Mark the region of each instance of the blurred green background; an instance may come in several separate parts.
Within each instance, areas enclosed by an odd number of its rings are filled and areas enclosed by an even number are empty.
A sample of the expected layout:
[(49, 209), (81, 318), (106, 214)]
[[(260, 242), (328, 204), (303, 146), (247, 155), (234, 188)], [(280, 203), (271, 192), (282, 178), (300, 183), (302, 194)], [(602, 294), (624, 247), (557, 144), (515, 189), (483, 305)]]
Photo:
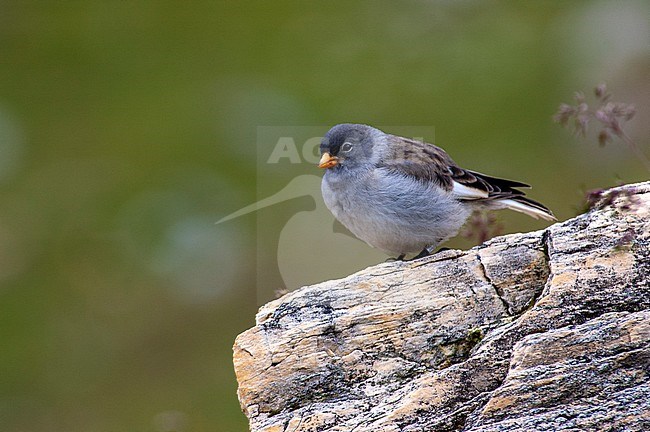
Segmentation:
[[(282, 287), (275, 251), (263, 249), (254, 213), (216, 226), (215, 221), (261, 198), (259, 184), (280, 188), (296, 175), (290, 170), (259, 167), (259, 126), (321, 126), (321, 133), (339, 122), (435, 127), (435, 139), (462, 165), (488, 174), (527, 181), (535, 186), (531, 196), (547, 204), (561, 220), (575, 215), (585, 189), (645, 180), (649, 174), (618, 142), (600, 149), (594, 140), (577, 140), (550, 120), (560, 102), (570, 102), (574, 90), (590, 91), (599, 81), (607, 81), (615, 99), (636, 104), (639, 113), (626, 129), (648, 154), (650, 83), (650, 7), (646, 1), (406, 1), (252, 2), (88, 1), (1, 1), (0, 10), (0, 431), (245, 431), (248, 425), (238, 405), (230, 351), (235, 336), (254, 324), (255, 311), (268, 292)], [(281, 231), (293, 204), (264, 213), (265, 237)], [(500, 214), (506, 232), (544, 228), (544, 224), (517, 214)], [(346, 257), (347, 265), (354, 270), (385, 259), (381, 254)], [(300, 266), (294, 284), (314, 282), (314, 266)], [(331, 266), (331, 278), (349, 274), (349, 267)], [(322, 261), (337, 250), (312, 248)], [(468, 241), (454, 241), (451, 246), (471, 247)]]

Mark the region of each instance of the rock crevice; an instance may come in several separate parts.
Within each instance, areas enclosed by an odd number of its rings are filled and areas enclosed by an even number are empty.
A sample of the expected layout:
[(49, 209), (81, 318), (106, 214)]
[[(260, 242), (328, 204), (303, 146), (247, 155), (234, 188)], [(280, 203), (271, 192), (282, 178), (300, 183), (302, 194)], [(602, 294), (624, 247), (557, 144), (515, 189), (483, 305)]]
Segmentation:
[(650, 182), (613, 189), (604, 194), (593, 211), (538, 232), (498, 237), (468, 251), (449, 250), (418, 261), (383, 263), (340, 280), (304, 287), (262, 307), (256, 316), (256, 326), (240, 335), (234, 345), (234, 361), (239, 387), (239, 400), (253, 431), (425, 431), (650, 430)]

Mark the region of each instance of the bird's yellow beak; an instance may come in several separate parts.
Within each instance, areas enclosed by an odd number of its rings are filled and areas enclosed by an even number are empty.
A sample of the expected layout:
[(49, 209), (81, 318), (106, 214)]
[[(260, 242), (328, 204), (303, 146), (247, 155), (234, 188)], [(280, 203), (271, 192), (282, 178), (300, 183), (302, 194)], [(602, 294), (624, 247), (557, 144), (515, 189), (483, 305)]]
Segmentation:
[(318, 167), (323, 169), (330, 168), (335, 166), (339, 163), (339, 159), (335, 156), (331, 156), (329, 153), (325, 152), (322, 156), (319, 163)]

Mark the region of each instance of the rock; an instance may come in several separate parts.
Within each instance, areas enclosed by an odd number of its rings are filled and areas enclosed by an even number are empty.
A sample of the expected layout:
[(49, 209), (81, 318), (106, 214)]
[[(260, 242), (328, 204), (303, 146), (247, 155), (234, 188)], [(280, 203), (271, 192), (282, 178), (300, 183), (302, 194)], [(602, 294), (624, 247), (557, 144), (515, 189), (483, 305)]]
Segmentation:
[(299, 289), (263, 306), (257, 315), (255, 327), (239, 335), (234, 345), (234, 364), (239, 386), (238, 397), (253, 431), (373, 431), (637, 431), (650, 430), (650, 182), (613, 189), (603, 194), (595, 210), (542, 231), (498, 237), (468, 251), (446, 251), (418, 261), (383, 263), (345, 278)]

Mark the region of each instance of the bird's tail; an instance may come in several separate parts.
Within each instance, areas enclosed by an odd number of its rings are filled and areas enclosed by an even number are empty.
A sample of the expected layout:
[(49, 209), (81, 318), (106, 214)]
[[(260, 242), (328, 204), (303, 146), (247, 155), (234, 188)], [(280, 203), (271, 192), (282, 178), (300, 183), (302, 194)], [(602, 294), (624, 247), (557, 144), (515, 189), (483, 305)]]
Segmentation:
[(506, 208), (523, 213), (536, 219), (542, 219), (550, 221), (557, 221), (556, 217), (553, 215), (552, 211), (542, 204), (522, 195), (511, 196), (506, 199), (499, 199), (494, 201), (499, 203), (501, 207)]

